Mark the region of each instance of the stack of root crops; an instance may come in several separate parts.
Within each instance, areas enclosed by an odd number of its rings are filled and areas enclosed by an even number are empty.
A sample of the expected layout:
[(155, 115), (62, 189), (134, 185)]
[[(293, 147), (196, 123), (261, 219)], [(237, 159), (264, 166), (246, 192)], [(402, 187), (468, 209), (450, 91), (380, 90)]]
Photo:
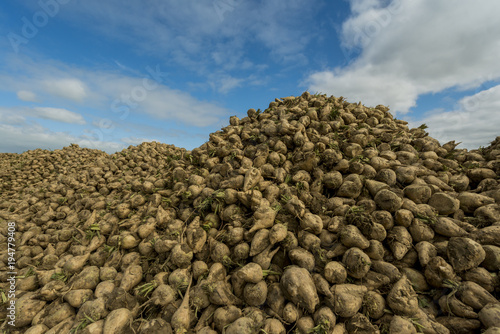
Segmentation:
[[(0, 154), (0, 244), (7, 245), (10, 236), (16, 241), (16, 327), (9, 326), (8, 298), (1, 299), (0, 309), (1, 329), (13, 333), (45, 334), (64, 333), (224, 333), (229, 334), (344, 333), (500, 333), (499, 272), (500, 264), (500, 136), (487, 148), (470, 151), (456, 148), (454, 141), (442, 145), (427, 134), (424, 126), (410, 130), (405, 121), (394, 119), (385, 106), (371, 108), (339, 98), (305, 93), (300, 96), (274, 100), (265, 111), (250, 109), (246, 118), (230, 117), (230, 125), (210, 135), (208, 142), (191, 151), (156, 142), (140, 144), (111, 155), (73, 145), (57, 151), (36, 150), (18, 154)], [(0, 253), (0, 277), (3, 298), (10, 288), (7, 248), (2, 246)], [(9, 224), (15, 223), (16, 232), (9, 235)]]

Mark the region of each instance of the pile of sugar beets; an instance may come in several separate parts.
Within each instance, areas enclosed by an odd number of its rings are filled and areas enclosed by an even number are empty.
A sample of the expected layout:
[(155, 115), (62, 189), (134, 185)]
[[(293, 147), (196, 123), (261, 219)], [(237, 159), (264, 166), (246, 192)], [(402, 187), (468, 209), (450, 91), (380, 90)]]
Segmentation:
[[(208, 142), (191, 151), (156, 142), (140, 144), (111, 155), (75, 145), (52, 151), (38, 149), (20, 154), (1, 154), (0, 171), (1, 319), (5, 319), (0, 329), (8, 333), (50, 334), (59, 333), (201, 333), (205, 334), (364, 333), (500, 333), (500, 136), (488, 147), (476, 150), (457, 149), (454, 141), (441, 145), (420, 127), (409, 129), (405, 121), (394, 119), (385, 106), (371, 108), (339, 98), (305, 92), (300, 96), (274, 100), (265, 111), (249, 109), (245, 118), (230, 117), (230, 125), (210, 135)], [(6, 249), (9, 222), (15, 222), (16, 301), (15, 328), (8, 325), (9, 256)]]

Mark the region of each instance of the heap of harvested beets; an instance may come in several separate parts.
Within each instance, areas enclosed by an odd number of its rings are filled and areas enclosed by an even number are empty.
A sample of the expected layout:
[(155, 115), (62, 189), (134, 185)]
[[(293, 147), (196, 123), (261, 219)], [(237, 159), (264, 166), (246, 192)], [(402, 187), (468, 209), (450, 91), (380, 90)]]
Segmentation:
[[(4, 246), (0, 251), (2, 331), (13, 333), (45, 334), (64, 333), (196, 333), (213, 334), (356, 333), (500, 333), (500, 138), (487, 148), (470, 151), (456, 148), (454, 141), (441, 145), (421, 128), (409, 129), (405, 121), (395, 120), (384, 105), (371, 108), (339, 98), (305, 93), (300, 96), (274, 100), (264, 112), (249, 109), (247, 118), (230, 117), (230, 125), (210, 135), (210, 141), (191, 151), (155, 142), (142, 144), (111, 155), (73, 145), (57, 151), (36, 150), (18, 154), (0, 154), (0, 244), (16, 241), (13, 259)], [(10, 326), (9, 275), (12, 259), (16, 267), (15, 327)]]

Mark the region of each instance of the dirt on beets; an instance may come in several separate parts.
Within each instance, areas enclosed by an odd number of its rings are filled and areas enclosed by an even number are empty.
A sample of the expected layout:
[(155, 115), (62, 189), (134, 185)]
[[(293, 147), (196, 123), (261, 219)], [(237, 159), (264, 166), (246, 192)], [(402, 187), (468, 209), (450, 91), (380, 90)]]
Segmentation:
[[(405, 121), (394, 119), (385, 106), (371, 108), (339, 98), (306, 93), (274, 100), (265, 111), (250, 109), (246, 118), (230, 117), (230, 125), (210, 135), (208, 142), (191, 151), (156, 142), (144, 143), (111, 155), (75, 145), (52, 151), (38, 149), (20, 154), (0, 154), (0, 243), (6, 246), (10, 236), (15, 238), (16, 288), (16, 328), (8, 325), (9, 255), (5, 246), (0, 250), (1, 330), (11, 333), (270, 333), (475, 333), (498, 333), (500, 329), (500, 287), (497, 273), (500, 269), (500, 136), (487, 148), (469, 151), (457, 148), (454, 141), (442, 145), (425, 132), (425, 126), (409, 129)], [(9, 223), (15, 222), (15, 234), (9, 235)]]

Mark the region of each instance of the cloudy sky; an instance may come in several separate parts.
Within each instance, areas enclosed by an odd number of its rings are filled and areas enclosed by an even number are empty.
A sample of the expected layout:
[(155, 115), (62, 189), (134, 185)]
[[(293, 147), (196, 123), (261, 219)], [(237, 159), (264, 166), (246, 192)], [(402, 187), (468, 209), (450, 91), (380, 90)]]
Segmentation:
[(113, 153), (129, 146), (153, 140), (191, 149), (208, 141), (208, 134), (227, 125), (230, 115), (244, 117), (248, 108), (265, 109), (274, 98), (300, 94), (304, 91), (346, 97), (349, 102), (361, 102), (367, 106), (388, 105), (397, 118), (408, 120), (413, 127), (427, 123), (431, 135), (443, 142), (457, 140), (470, 149), (488, 145), (500, 132), (500, 40), (499, 1), (391, 0), (151, 0), (147, 1), (117, 0), (5, 0), (0, 8), (0, 94), (0, 152), (22, 152), (34, 148), (59, 149), (72, 143)]

